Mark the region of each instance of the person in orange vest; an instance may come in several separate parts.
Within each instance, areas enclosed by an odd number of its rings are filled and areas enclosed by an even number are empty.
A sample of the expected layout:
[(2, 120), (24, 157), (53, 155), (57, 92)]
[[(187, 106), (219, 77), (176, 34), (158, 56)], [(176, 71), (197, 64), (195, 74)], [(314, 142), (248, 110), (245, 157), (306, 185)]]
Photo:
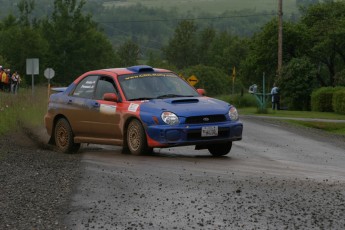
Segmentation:
[(2, 66), (0, 66), (0, 90), (5, 90), (6, 88), (6, 83), (5, 83), (7, 79), (7, 75), (4, 70)]
[(5, 89), (7, 92), (11, 92), (11, 76), (10, 69), (5, 69), (4, 71), (6, 75), (5, 78), (5, 82), (4, 80), (5, 84)]

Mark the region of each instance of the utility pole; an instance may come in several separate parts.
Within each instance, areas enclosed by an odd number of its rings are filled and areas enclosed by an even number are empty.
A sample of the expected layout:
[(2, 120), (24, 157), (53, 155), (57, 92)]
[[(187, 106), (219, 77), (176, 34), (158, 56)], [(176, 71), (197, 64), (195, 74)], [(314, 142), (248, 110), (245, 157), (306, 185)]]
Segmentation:
[(279, 0), (278, 7), (278, 60), (277, 75), (278, 79), (281, 78), (282, 62), (282, 49), (283, 31), (282, 18), (283, 14), (282, 5), (282, 0)]

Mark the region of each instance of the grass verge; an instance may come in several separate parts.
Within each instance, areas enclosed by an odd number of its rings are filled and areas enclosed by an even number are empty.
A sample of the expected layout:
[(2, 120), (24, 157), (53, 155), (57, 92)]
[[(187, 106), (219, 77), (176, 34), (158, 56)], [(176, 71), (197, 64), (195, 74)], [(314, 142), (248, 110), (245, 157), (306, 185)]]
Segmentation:
[[(321, 119), (338, 120), (345, 120), (345, 115), (335, 113), (327, 112), (300, 111), (276, 110), (268, 109), (268, 114), (259, 114), (256, 107), (249, 107), (245, 108), (239, 108), (239, 115), (253, 115), (271, 117), (303, 118)], [(282, 119), (282, 121), (287, 122), (291, 124), (322, 130), (330, 133), (344, 135), (345, 137), (345, 123), (338, 122), (316, 121), (310, 121), (292, 120)]]
[(313, 128), (325, 131), (330, 133), (337, 134), (345, 136), (345, 123), (324, 122), (314, 121), (309, 121), (291, 120), (284, 120), (284, 121), (295, 125), (302, 126), (306, 127)]
[(247, 107), (245, 108), (240, 108), (238, 109), (240, 114), (247, 115), (269, 116), (281, 117), (298, 118), (309, 118), (324, 119), (341, 120), (345, 120), (345, 115), (329, 112), (323, 112), (303, 111), (297, 111), (281, 110), (277, 110), (267, 109), (268, 113), (266, 114), (259, 114), (257, 108), (255, 107)]
[(36, 87), (33, 94), (31, 89), (21, 88), (17, 95), (12, 94), (5, 92), (0, 91), (0, 135), (4, 135), (8, 132), (17, 130), (23, 126), (34, 126), (43, 125), (43, 118), (47, 108), (47, 89), (44, 87)]

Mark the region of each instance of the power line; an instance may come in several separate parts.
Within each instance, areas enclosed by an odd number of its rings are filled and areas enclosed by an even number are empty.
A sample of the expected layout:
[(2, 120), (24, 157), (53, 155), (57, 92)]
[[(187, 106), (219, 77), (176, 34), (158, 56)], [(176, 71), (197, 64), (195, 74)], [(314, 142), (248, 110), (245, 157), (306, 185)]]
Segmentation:
[(115, 24), (120, 23), (136, 23), (155, 22), (176, 21), (190, 20), (194, 21), (195, 20), (216, 20), (223, 19), (238, 18), (249, 17), (268, 16), (272, 16), (277, 14), (275, 13), (268, 13), (266, 14), (261, 14), (243, 15), (224, 16), (222, 17), (206, 17), (188, 18), (182, 18), (164, 19), (159, 19), (141, 20), (131, 20), (113, 21), (97, 21), (95, 22), (102, 23), (111, 23)]
[[(140, 39), (140, 36), (138, 36), (132, 33), (124, 31), (125, 30), (121, 30), (112, 26), (106, 25), (105, 23), (101, 23), (110, 28), (113, 30), (121, 32), (123, 34), (128, 36), (129, 37), (137, 37), (135, 38)], [(155, 47), (146, 45), (146, 46), (142, 45), (140, 46), (146, 49), (156, 50), (159, 51), (161, 46), (162, 46), (162, 43), (160, 42), (149, 39), (148, 40), (149, 42), (158, 44), (159, 46), (160, 47)], [(113, 39), (120, 40), (121, 40), (121, 39), (114, 37), (113, 38)]]

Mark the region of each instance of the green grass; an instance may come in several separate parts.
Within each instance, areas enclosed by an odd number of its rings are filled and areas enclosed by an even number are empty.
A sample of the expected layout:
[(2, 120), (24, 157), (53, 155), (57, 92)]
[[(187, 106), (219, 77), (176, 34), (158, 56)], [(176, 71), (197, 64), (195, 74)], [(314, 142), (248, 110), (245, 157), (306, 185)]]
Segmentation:
[(29, 89), (21, 88), (17, 95), (12, 94), (5, 92), (0, 91), (0, 136), (8, 132), (18, 130), (22, 126), (35, 126), (43, 124), (43, 118), (47, 108), (48, 95), (46, 87), (36, 87), (33, 95), (31, 88)]
[[(272, 11), (277, 12), (278, 4), (277, 0), (240, 0), (242, 1), (236, 0), (173, 0), (175, 1), (167, 0), (128, 0), (126, 1), (109, 1), (104, 4), (105, 7), (113, 7), (132, 6), (139, 3), (145, 6), (155, 8), (161, 8), (167, 10), (169, 10), (174, 7), (177, 11), (186, 13), (191, 12), (207, 12), (213, 14), (219, 14), (225, 11), (236, 11), (248, 9), (252, 10), (256, 10), (258, 12), (265, 11), (270, 12)], [(298, 10), (294, 0), (290, 0), (288, 1), (283, 1), (283, 10), (285, 14), (296, 13)]]
[(345, 123), (324, 122), (314, 121), (309, 121), (291, 120), (284, 120), (287, 122), (297, 125), (306, 127), (313, 128), (321, 130), (335, 134), (345, 135)]
[(298, 111), (280, 110), (276, 110), (268, 109), (268, 113), (266, 114), (259, 114), (256, 107), (248, 107), (244, 108), (239, 108), (239, 113), (245, 115), (250, 115), (271, 116), (279, 117), (300, 118), (309, 118), (324, 119), (345, 120), (345, 115), (333, 113), (331, 112), (323, 112), (303, 111)]
[[(341, 120), (345, 120), (345, 115), (338, 114), (329, 112), (324, 112), (302, 111), (293, 111), (283, 110), (273, 111), (272, 109), (268, 109), (268, 114), (259, 114), (256, 107), (248, 107), (246, 108), (239, 108), (238, 110), (240, 115), (252, 115), (272, 117), (291, 118), (305, 118), (320, 119)], [(328, 132), (336, 134), (345, 135), (345, 123), (337, 122), (303, 121), (299, 120), (281, 119), (285, 122), (301, 126), (318, 129)]]

